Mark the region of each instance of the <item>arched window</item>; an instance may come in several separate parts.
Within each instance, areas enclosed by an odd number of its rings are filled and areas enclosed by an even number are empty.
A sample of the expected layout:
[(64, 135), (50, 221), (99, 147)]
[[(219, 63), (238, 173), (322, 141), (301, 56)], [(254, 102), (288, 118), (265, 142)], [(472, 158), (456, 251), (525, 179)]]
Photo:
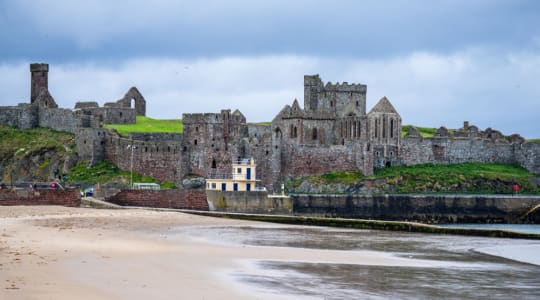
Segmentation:
[(394, 119), (391, 119), (390, 122), (390, 138), (393, 138), (394, 136)]
[(216, 161), (214, 158), (212, 161), (212, 168), (215, 169), (217, 168)]
[(379, 119), (375, 119), (375, 128), (374, 137), (376, 138), (378, 137), (379, 127)]
[(194, 145), (197, 145), (198, 142), (196, 138), (194, 141)]
[(386, 123), (388, 122), (384, 122), (387, 120), (383, 119), (382, 122), (382, 137), (385, 138), (386, 138), (387, 134), (387, 125)]
[(297, 138), (297, 128), (298, 127), (294, 126), (293, 131), (293, 137), (296, 138)]
[(313, 140), (317, 140), (317, 128), (313, 128), (312, 133), (312, 138)]
[(293, 127), (293, 126), (291, 123), (289, 130), (289, 136), (290, 138), (294, 138)]

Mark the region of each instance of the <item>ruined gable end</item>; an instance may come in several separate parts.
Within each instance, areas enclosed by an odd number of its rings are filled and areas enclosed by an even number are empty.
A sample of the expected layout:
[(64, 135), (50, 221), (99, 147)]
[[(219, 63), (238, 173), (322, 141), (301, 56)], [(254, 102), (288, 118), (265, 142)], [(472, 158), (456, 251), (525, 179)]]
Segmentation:
[(134, 106), (136, 113), (137, 116), (146, 116), (146, 102), (144, 98), (141, 93), (140, 93), (136, 87), (131, 87), (126, 93), (123, 98), (117, 101), (117, 103), (121, 106), (119, 107), (128, 108), (132, 108), (132, 101), (134, 101)]
[(395, 108), (387, 98), (388, 97), (384, 97), (379, 100), (379, 101), (371, 110), (368, 114), (377, 113), (386, 113), (397, 114), (399, 115)]

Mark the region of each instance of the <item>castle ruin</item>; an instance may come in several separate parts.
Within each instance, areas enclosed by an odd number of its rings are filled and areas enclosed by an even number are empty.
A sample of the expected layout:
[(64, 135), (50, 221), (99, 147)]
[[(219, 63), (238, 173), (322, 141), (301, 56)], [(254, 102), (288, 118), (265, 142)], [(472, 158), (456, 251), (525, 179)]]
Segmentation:
[(519, 135), (505, 136), (498, 131), (489, 128), (483, 131), (465, 121), (463, 128), (453, 131), (440, 127), (434, 137), (423, 138), (413, 126), (402, 138), (402, 118), (385, 96), (366, 114), (367, 85), (346, 83), (324, 84), (318, 75), (304, 75), (304, 98), (303, 109), (296, 99), (280, 111), (269, 125), (248, 123), (244, 115), (238, 110), (233, 111), (226, 109), (218, 113), (183, 114), (184, 133), (133, 133), (125, 137), (112, 130), (104, 129), (102, 125), (135, 123), (135, 116), (146, 114), (146, 100), (134, 86), (119, 100), (107, 103), (102, 108), (94, 101), (77, 102), (74, 109), (59, 108), (48, 89), (48, 64), (31, 64), (31, 102), (0, 108), (0, 124), (21, 128), (47, 127), (56, 130), (75, 133), (79, 159), (93, 163), (103, 160), (109, 161), (124, 169), (130, 169), (133, 154), (133, 170), (158, 179), (172, 181), (179, 185), (188, 174), (206, 175), (228, 172), (232, 162), (244, 157), (253, 157), (257, 163), (257, 173), (268, 190), (277, 190), (282, 182), (292, 177), (320, 174), (337, 170), (358, 170), (369, 176), (376, 169), (390, 166), (429, 163), (443, 164), (469, 162), (486, 162), (519, 164), (534, 173), (540, 173), (540, 144), (528, 142)]

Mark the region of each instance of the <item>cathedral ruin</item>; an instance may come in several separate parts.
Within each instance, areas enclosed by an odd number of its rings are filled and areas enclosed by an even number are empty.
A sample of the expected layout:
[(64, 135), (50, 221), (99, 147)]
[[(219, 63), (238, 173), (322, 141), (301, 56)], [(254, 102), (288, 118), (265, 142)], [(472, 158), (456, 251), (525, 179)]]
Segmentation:
[(297, 99), (282, 109), (268, 125), (248, 123), (244, 115), (238, 110), (223, 109), (219, 113), (183, 114), (184, 133), (131, 133), (127, 137), (119, 135), (116, 131), (103, 128), (103, 124), (123, 124), (135, 122), (135, 116), (146, 114), (146, 101), (136, 87), (131, 87), (121, 99), (106, 103), (101, 108), (95, 101), (77, 102), (74, 109), (59, 108), (48, 88), (48, 64), (31, 64), (31, 95), (29, 103), (0, 107), (0, 124), (21, 128), (45, 127), (75, 133), (79, 159), (93, 163), (106, 160), (128, 170), (132, 150), (134, 158), (133, 170), (158, 179), (172, 181), (179, 185), (186, 176), (194, 174), (206, 177), (211, 174), (228, 172), (232, 162), (240, 158), (253, 157), (257, 163), (257, 172), (261, 177), (262, 183), (271, 190), (277, 190), (282, 182), (292, 177), (320, 174), (337, 170), (357, 170), (368, 176), (376, 169), (390, 166), (429, 163), (441, 164), (469, 162), (491, 162), (519, 164), (534, 173), (540, 173), (540, 144), (528, 142), (519, 135), (505, 136), (498, 131), (489, 128), (483, 131), (465, 122), (463, 128), (453, 131), (440, 127), (434, 137), (423, 138), (413, 126), (402, 138), (402, 118), (389, 100), (384, 96), (368, 113), (366, 106), (367, 85), (343, 83), (324, 83), (318, 75), (304, 75), (304, 95), (303, 108)]

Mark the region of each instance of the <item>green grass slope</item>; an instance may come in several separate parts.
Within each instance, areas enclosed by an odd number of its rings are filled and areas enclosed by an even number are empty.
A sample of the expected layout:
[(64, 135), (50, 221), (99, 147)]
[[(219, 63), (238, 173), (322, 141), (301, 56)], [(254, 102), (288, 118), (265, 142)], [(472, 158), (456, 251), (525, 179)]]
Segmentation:
[(141, 116), (136, 116), (136, 124), (107, 124), (103, 126), (106, 128), (116, 129), (120, 134), (125, 135), (132, 132), (150, 132), (173, 133), (179, 133), (183, 132), (183, 124), (181, 119), (171, 120), (165, 120), (155, 119), (147, 117)]
[[(357, 171), (336, 171), (317, 176), (311, 176), (295, 178), (286, 183), (288, 190), (299, 192), (310, 192), (302, 190), (302, 184), (309, 186), (317, 185), (324, 186), (321, 190), (331, 193), (335, 192), (336, 186), (363, 186), (366, 181), (375, 181), (379, 182), (378, 190), (390, 193), (491, 193), (511, 193), (513, 183), (518, 183), (521, 191), (527, 193), (540, 193), (540, 187), (534, 185), (528, 180), (539, 176), (529, 172), (521, 166), (502, 164), (468, 163), (458, 164), (438, 165), (428, 164), (392, 167), (376, 170), (374, 176), (365, 176)], [(339, 187), (342, 191), (344, 187)]]

